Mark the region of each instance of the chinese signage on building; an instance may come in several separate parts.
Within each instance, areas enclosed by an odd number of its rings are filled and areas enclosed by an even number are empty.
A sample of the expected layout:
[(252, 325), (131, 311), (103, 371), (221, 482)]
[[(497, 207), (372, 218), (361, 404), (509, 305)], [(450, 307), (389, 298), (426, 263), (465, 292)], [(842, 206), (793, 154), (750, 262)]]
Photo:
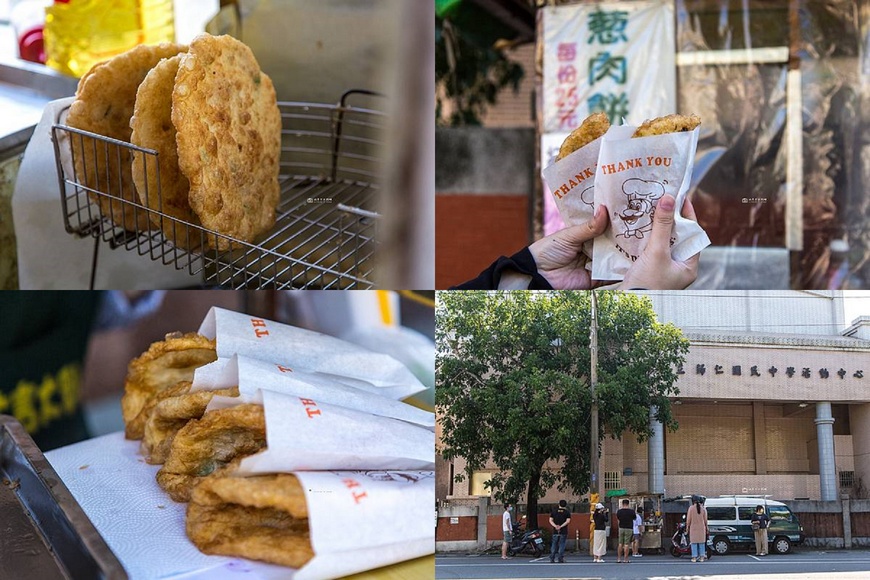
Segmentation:
[(749, 345), (727, 348), (693, 345), (684, 364), (677, 369), (680, 396), (689, 397), (754, 400), (760, 399), (781, 400), (805, 400), (868, 401), (868, 382), (870, 378), (870, 353), (844, 350), (807, 348), (799, 350), (768, 345)]
[[(612, 124), (621, 124), (623, 119), (632, 124), (639, 124), (647, 119), (676, 112), (675, 38), (673, 2), (636, 1), (568, 5), (545, 8), (543, 18), (544, 65), (543, 72), (543, 123), (541, 139), (542, 168), (552, 164), (564, 138), (590, 114), (601, 111), (607, 114)], [(565, 227), (544, 184), (544, 233), (548, 234)]]

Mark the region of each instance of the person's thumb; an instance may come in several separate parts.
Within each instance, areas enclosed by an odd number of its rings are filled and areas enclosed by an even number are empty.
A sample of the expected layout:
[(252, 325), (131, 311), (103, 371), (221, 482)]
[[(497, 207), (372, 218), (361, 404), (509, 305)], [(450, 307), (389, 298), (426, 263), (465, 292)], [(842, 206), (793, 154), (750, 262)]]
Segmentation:
[(656, 207), (651, 235), (650, 244), (653, 250), (667, 252), (669, 255), (670, 247), (670, 242), (673, 230), (675, 209), (675, 199), (672, 195), (665, 194), (659, 201)]
[(604, 232), (608, 224), (607, 217), (607, 208), (602, 205), (597, 208), (592, 218), (586, 222), (575, 226), (571, 226), (563, 230), (565, 241), (578, 246), (582, 245), (585, 242), (591, 240), (600, 235)]

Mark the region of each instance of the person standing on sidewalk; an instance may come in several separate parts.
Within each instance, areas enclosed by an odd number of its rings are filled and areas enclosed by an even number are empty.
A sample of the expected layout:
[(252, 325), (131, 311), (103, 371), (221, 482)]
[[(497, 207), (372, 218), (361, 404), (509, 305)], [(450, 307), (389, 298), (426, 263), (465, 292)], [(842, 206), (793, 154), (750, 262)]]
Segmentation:
[(549, 522), (553, 529), (550, 559), (552, 564), (557, 556), (559, 563), (564, 563), (564, 554), (567, 535), (568, 524), (570, 521), (570, 512), (567, 508), (567, 503), (564, 499), (559, 501), (559, 505), (551, 511)]
[(618, 523), (618, 534), (617, 563), (630, 563), (635, 515), (635, 511), (630, 508), (628, 499), (621, 500), (621, 508), (617, 511), (616, 516)]
[(593, 562), (600, 563), (604, 562), (603, 558), (606, 553), (606, 528), (609, 517), (609, 513), (601, 503), (596, 503), (592, 518), (594, 523), (593, 546), (593, 554), (594, 558)]
[(504, 510), (502, 518), (503, 537), (502, 554), (502, 559), (508, 559), (508, 553), (507, 555), (508, 548), (512, 540), (512, 533), (513, 529), (511, 515), (513, 508), (510, 504), (504, 504)]
[(686, 526), (692, 553), (692, 562), (702, 562), (706, 560), (706, 544), (708, 533), (708, 522), (706, 509), (703, 504), (704, 502), (700, 496), (693, 496), (693, 505), (690, 506), (687, 513)]
[(642, 505), (638, 505), (633, 527), (633, 540), (632, 544), (633, 550), (633, 557), (641, 557), (642, 555), (640, 552), (641, 538), (644, 529), (643, 520), (643, 509)]
[(765, 507), (757, 504), (755, 512), (750, 519), (755, 538), (756, 552), (756, 556), (767, 556), (768, 538), (767, 531), (769, 526), (770, 518), (765, 512)]

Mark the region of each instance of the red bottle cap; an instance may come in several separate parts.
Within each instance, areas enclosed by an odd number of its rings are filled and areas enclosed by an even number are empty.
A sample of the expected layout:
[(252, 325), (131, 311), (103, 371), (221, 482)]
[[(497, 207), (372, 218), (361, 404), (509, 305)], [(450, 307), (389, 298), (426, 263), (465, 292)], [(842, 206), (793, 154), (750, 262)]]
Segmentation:
[(43, 27), (39, 26), (25, 32), (19, 40), (19, 52), (21, 59), (29, 61), (44, 64), (46, 61), (43, 36)]

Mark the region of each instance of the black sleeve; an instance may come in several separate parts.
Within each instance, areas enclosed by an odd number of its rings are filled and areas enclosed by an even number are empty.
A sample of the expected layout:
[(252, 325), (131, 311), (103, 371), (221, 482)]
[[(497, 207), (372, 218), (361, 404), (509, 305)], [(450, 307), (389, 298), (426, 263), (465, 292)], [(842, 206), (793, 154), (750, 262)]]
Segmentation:
[(497, 289), (503, 272), (507, 270), (513, 270), (532, 277), (528, 289), (541, 290), (549, 290), (553, 289), (547, 280), (538, 273), (536, 264), (527, 246), (509, 258), (502, 256), (481, 273), (476, 278), (450, 288), (452, 290), (490, 290)]

